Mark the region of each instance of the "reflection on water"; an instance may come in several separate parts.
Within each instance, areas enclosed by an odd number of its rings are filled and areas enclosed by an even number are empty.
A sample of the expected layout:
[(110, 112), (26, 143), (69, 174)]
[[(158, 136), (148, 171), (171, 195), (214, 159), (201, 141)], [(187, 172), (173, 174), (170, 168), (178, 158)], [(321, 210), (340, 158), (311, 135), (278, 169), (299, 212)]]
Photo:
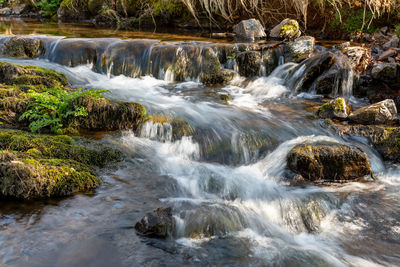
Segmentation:
[[(137, 30), (122, 30), (97, 27), (90, 23), (68, 23), (60, 22), (42, 21), (31, 19), (24, 19), (0, 17), (0, 33), (3, 34), (28, 35), (41, 35), (41, 34), (79, 38), (105, 38), (138, 39), (156, 39), (162, 41), (211, 41), (211, 39), (202, 37), (200, 32), (181, 29), (158, 27), (156, 31), (147, 30), (143, 31)], [(221, 40), (212, 39), (213, 42), (225, 42), (228, 40), (220, 39)]]

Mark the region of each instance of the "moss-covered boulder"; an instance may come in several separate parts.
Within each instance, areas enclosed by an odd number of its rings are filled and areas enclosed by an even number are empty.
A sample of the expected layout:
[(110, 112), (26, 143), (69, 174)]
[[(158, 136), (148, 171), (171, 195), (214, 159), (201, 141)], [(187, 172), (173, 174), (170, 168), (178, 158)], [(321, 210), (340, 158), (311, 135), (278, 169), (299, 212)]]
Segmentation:
[(303, 144), (295, 146), (287, 155), (287, 165), (289, 169), (295, 173), (301, 175), (306, 181), (328, 181), (333, 182), (354, 180), (372, 174), (369, 161), (365, 153), (358, 148), (339, 144), (325, 143), (327, 144)]
[(331, 118), (340, 119), (347, 119), (351, 111), (351, 106), (347, 101), (345, 98), (341, 97), (334, 99), (325, 104), (318, 108), (316, 115), (320, 117), (325, 119), (328, 118), (333, 119)]
[(395, 103), (392, 99), (386, 99), (386, 100), (358, 109), (353, 112), (349, 115), (349, 119), (354, 122), (362, 124), (383, 124), (392, 122), (397, 120), (397, 109)]
[(8, 85), (18, 85), (22, 90), (27, 89), (32, 89), (32, 86), (38, 87), (34, 89), (45, 88), (50, 88), (64, 86), (68, 84), (67, 79), (65, 75), (51, 70), (39, 67), (26, 65), (26, 66), (18, 65), (6, 62), (0, 62), (0, 83)]
[(400, 127), (377, 126), (373, 125), (363, 126), (365, 125), (354, 125), (352, 126), (338, 127), (334, 130), (341, 135), (352, 135), (365, 137), (374, 148), (379, 152), (383, 159), (400, 163)]
[(274, 27), (270, 32), (269, 36), (273, 38), (277, 38), (289, 40), (293, 40), (299, 37), (300, 37), (301, 33), (299, 23), (295, 20), (287, 18), (286, 18), (279, 24)]
[(77, 141), (67, 136), (38, 135), (20, 131), (10, 130), (0, 130), (0, 196), (22, 199), (30, 199), (68, 196), (78, 192), (83, 192), (93, 190), (99, 186), (101, 179), (95, 175), (94, 167), (103, 167), (110, 163), (121, 159), (122, 153), (107, 146), (87, 141), (86, 145), (92, 148), (79, 145)]
[(45, 52), (44, 46), (41, 40), (36, 39), (27, 37), (20, 37), (16, 36), (11, 38), (5, 42), (2, 49), (2, 53), (4, 56), (22, 58), (36, 58)]
[(74, 128), (92, 130), (106, 130), (110, 131), (119, 130), (136, 130), (140, 124), (144, 121), (146, 113), (145, 109), (141, 104), (135, 103), (116, 101), (112, 101), (105, 98), (98, 98), (86, 95), (76, 101), (75, 105), (86, 107), (88, 115), (84, 117), (76, 117), (71, 124)]
[(228, 83), (233, 80), (235, 73), (233, 72), (234, 71), (221, 69), (213, 72), (209, 72), (201, 73), (200, 76), (200, 81), (204, 84), (208, 86), (219, 85), (224, 85)]

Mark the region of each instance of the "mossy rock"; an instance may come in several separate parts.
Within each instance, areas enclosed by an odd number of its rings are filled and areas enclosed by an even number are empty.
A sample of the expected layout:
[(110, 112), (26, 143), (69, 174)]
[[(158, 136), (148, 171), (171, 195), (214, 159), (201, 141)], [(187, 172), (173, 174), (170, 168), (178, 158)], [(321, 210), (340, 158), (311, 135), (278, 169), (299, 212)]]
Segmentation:
[(287, 160), (288, 168), (295, 173), (301, 175), (306, 181), (329, 181), (331, 182), (346, 181), (358, 179), (368, 175), (373, 175), (371, 170), (369, 161), (365, 153), (358, 148), (339, 144), (326, 143), (320, 144), (301, 144), (294, 147), (287, 155)]
[(2, 54), (9, 57), (26, 58), (36, 58), (43, 54), (45, 50), (44, 46), (41, 40), (36, 39), (27, 37), (21, 37), (17, 36), (11, 38), (4, 43), (3, 47)]
[(51, 197), (57, 197), (68, 196), (78, 192), (83, 192), (93, 190), (98, 187), (101, 181), (100, 178), (96, 177), (91, 169), (83, 164), (72, 160), (48, 159), (44, 158), (32, 157), (28, 155), (11, 151), (0, 151), (0, 196), (7, 197), (25, 199), (31, 199)]
[(210, 72), (208, 72), (200, 74), (200, 81), (204, 84), (208, 86), (220, 85), (224, 85), (230, 82), (234, 77), (234, 71), (224, 70), (221, 69), (216, 71)]
[(127, 102), (113, 101), (103, 98), (97, 98), (86, 95), (76, 101), (75, 105), (86, 107), (88, 114), (86, 117), (76, 117), (70, 126), (77, 129), (98, 130), (105, 130), (109, 131), (120, 130), (136, 130), (144, 120), (146, 115), (146, 109), (140, 104)]
[(77, 140), (67, 136), (57, 136), (33, 134), (21, 131), (0, 129), (0, 196), (9, 198), (30, 199), (68, 196), (78, 192), (84, 192), (93, 190), (99, 186), (101, 179), (95, 175), (94, 167), (103, 167), (113, 162), (121, 160), (122, 155), (121, 152), (110, 147), (91, 141), (81, 141), (83, 145), (79, 145)]
[(3, 83), (7, 85), (18, 85), (22, 88), (31, 89), (35, 87), (38, 91), (39, 88), (50, 88), (68, 85), (68, 81), (65, 75), (51, 70), (35, 66), (26, 66), (18, 65), (6, 62), (0, 62), (0, 83)]
[(180, 139), (184, 136), (191, 136), (194, 134), (194, 130), (189, 123), (185, 120), (181, 118), (177, 118), (177, 119), (172, 120), (171, 124), (173, 131), (173, 139), (176, 140)]
[(347, 119), (347, 118), (351, 111), (351, 106), (347, 101), (345, 98), (341, 97), (334, 99), (327, 103), (323, 105), (317, 110), (316, 115), (320, 117), (325, 119), (328, 118), (333, 119), (331, 118), (342, 119)]
[[(96, 143), (95, 148), (89, 148), (77, 145), (76, 146), (77, 141), (69, 136), (61, 135), (57, 136), (49, 135), (44, 135), (34, 134), (22, 131), (10, 130), (0, 130), (0, 150), (5, 150), (14, 151), (22, 153), (27, 153), (31, 155), (33, 150), (37, 150), (41, 152), (41, 156), (49, 158), (66, 159), (72, 159), (83, 164), (94, 166), (103, 167), (107, 165), (108, 163), (120, 160), (122, 156), (121, 152), (104, 145)], [(87, 142), (86, 145), (90, 146), (91, 144)]]

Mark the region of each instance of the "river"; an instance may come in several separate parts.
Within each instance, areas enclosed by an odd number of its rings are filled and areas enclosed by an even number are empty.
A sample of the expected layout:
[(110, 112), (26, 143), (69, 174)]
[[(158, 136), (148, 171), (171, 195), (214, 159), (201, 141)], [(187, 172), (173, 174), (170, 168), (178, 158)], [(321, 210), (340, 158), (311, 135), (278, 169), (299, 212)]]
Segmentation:
[[(66, 74), (73, 87), (104, 89), (111, 91), (105, 96), (118, 100), (139, 102), (145, 106), (148, 114), (185, 119), (194, 130), (194, 135), (173, 140), (171, 125), (147, 122), (140, 132), (104, 133), (87, 136), (122, 149), (126, 156), (124, 161), (100, 172), (104, 182), (94, 194), (79, 194), (69, 198), (28, 202), (0, 201), (0, 263), (9, 266), (379, 266), (400, 266), (400, 168), (382, 161), (378, 154), (364, 139), (355, 137), (341, 137), (330, 131), (313, 114), (314, 106), (323, 102), (312, 92), (299, 94), (294, 89), (296, 77), (288, 71), (299, 66), (294, 63), (281, 64), (273, 73), (249, 81), (238, 76), (227, 86), (208, 87), (200, 83), (196, 77), (188, 77), (179, 83), (168, 72), (170, 56), (176, 55), (178, 49), (194, 49), (200, 58), (204, 47), (215, 46), (209, 40), (197, 37), (190, 40), (185, 36), (162, 34), (153, 36), (150, 41), (142, 38), (152, 33), (117, 33), (112, 37), (87, 27), (78, 34), (60, 38), (60, 30), (23, 21), (30, 32), (10, 28), (13, 33), (40, 35), (46, 45), (46, 54), (39, 59), (27, 60), (4, 58), (0, 60), (46, 67)], [(306, 141), (311, 142), (327, 141), (354, 145), (362, 148), (367, 154), (377, 178), (376, 182), (312, 186), (292, 186), (285, 177), (286, 155), (293, 146)], [(162, 206), (172, 206), (176, 225), (174, 236), (165, 239), (153, 239), (139, 236), (133, 227), (145, 213)], [(232, 99), (226, 103), (221, 101), (220, 94), (230, 95)], [(348, 96), (355, 106), (365, 100)], [(1, 36), (0, 43), (8, 37)]]

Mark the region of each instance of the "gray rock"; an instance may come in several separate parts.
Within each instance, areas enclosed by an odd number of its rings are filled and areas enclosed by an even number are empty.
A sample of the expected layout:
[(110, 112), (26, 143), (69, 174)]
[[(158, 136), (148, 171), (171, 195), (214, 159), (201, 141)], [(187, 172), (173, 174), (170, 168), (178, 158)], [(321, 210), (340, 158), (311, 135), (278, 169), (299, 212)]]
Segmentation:
[(396, 56), (397, 52), (395, 49), (389, 49), (387, 50), (382, 52), (377, 56), (377, 60), (379, 61), (383, 61), (389, 58), (390, 57)]
[(295, 147), (287, 154), (287, 165), (290, 170), (297, 174), (300, 174), (306, 181), (316, 181), (320, 180), (333, 182), (354, 180), (372, 174), (369, 161), (365, 153), (358, 148), (339, 144), (327, 143), (320, 144), (302, 144)]
[(301, 36), (301, 32), (300, 30), (299, 23), (295, 20), (287, 18), (283, 20), (280, 24), (276, 25), (270, 32), (270, 37), (275, 38), (279, 38), (291, 40), (295, 39)]
[(172, 216), (172, 209), (169, 207), (165, 207), (163, 208), (159, 208), (153, 211), (146, 214), (140, 221), (136, 223), (135, 228), (139, 233), (150, 236), (160, 237), (164, 238), (171, 234), (174, 229), (175, 225), (174, 220)]
[(396, 63), (378, 63), (373, 66), (373, 67), (371, 71), (371, 75), (373, 79), (390, 82), (391, 81), (396, 81), (397, 78), (399, 65)]
[(391, 39), (382, 46), (385, 50), (394, 47), (392, 48), (397, 48), (399, 45), (399, 41), (400, 41), (398, 37), (397, 36), (393, 36)]
[(361, 124), (370, 124), (374, 125), (379, 124), (384, 124), (393, 121), (397, 120), (397, 109), (395, 103), (392, 99), (386, 99), (386, 100), (361, 108), (351, 113), (349, 117), (350, 120)]
[(0, 11), (0, 15), (11, 15), (12, 11), (10, 8), (6, 7), (7, 8), (1, 8)]
[(311, 56), (314, 50), (315, 46), (315, 38), (310, 36), (303, 36), (296, 39), (292, 42), (290, 42), (286, 43), (286, 49), (287, 53), (285, 53), (285, 62), (294, 61), (298, 62), (302, 60)]
[(236, 39), (237, 38), (241, 40), (252, 41), (265, 37), (266, 37), (265, 29), (264, 28), (259, 20), (254, 19), (250, 19), (248, 20), (244, 20), (239, 23), (233, 27), (233, 30), (236, 35)]

